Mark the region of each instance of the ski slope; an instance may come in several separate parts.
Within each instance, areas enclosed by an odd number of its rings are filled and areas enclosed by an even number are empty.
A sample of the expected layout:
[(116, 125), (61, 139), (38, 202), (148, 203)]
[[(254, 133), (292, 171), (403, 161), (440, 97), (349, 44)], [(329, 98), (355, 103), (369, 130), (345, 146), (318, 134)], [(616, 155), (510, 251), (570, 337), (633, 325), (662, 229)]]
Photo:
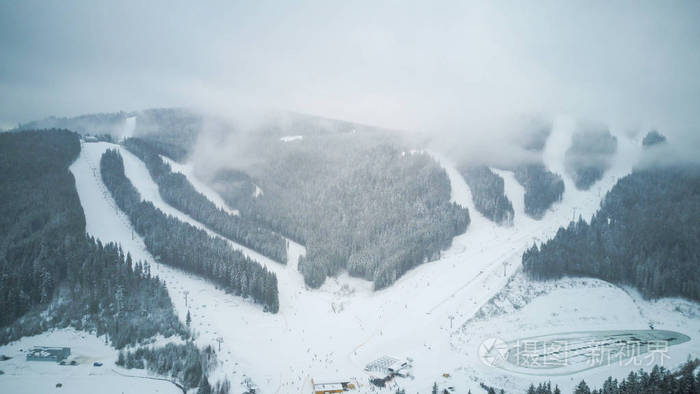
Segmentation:
[[(220, 238), (228, 243), (234, 250), (238, 250), (248, 257), (259, 262), (265, 266), (270, 270), (276, 272), (284, 268), (281, 264), (276, 262), (252, 249), (232, 241), (212, 231), (205, 225), (167, 203), (163, 200), (159, 192), (158, 186), (152, 178), (145, 164), (141, 160), (126, 149), (122, 149), (117, 145), (105, 144), (112, 149), (119, 149), (124, 161), (125, 174), (140, 193), (143, 200), (153, 203), (155, 207), (163, 211), (166, 215), (170, 215), (199, 229), (206, 231), (210, 236)], [(99, 166), (99, 156), (95, 161)], [(97, 149), (98, 152), (104, 152), (104, 150)]]
[[(575, 216), (589, 220), (599, 205), (600, 199), (619, 177), (629, 174), (640, 149), (634, 142), (619, 136), (619, 151), (611, 169), (588, 191), (577, 191), (565, 175), (566, 190), (562, 199), (538, 222), (523, 213), (523, 191), (511, 172), (496, 170), (504, 178), (506, 194), (513, 203), (515, 214), (513, 226), (501, 227), (486, 219), (474, 209), (468, 187), (448, 158), (433, 154), (446, 170), (452, 186), (452, 200), (470, 209), (472, 222), (467, 231), (453, 240), (453, 245), (436, 261), (422, 265), (408, 272), (389, 288), (374, 292), (370, 282), (344, 275), (329, 279), (319, 290), (307, 289), (295, 266), (304, 247), (289, 243), (290, 262), (285, 267), (251, 252), (251, 257), (272, 269), (278, 276), (281, 311), (275, 315), (266, 313), (250, 302), (221, 291), (207, 281), (154, 262), (138, 236), (132, 233), (128, 220), (116, 207), (101, 181), (97, 165), (102, 152), (113, 145), (105, 143), (85, 144), (77, 161), (71, 167), (86, 216), (88, 232), (103, 240), (120, 242), (135, 257), (149, 261), (155, 273), (164, 278), (181, 320), (191, 309), (193, 327), (198, 331), (198, 345), (216, 345), (215, 338), (223, 337), (221, 364), (213, 378), (228, 377), (235, 388), (252, 378), (261, 393), (308, 393), (312, 380), (356, 381), (360, 392), (374, 392), (363, 369), (366, 364), (384, 355), (414, 359), (413, 378), (395, 381), (409, 392), (429, 392), (433, 382), (440, 380), (443, 373), (456, 374), (479, 366), (470, 349), (479, 343), (455, 341), (454, 336), (519, 270), (521, 253), (533, 243), (549, 239)], [(142, 162), (122, 148), (127, 176), (143, 196), (165, 212), (199, 227), (203, 226), (161, 200), (156, 186)], [(571, 137), (571, 124), (558, 119), (544, 153), (545, 164), (554, 171), (562, 168), (561, 159)], [(585, 287), (576, 295), (581, 303), (605, 302), (610, 295), (591, 292)], [(534, 316), (547, 316), (548, 310), (543, 307), (533, 311)], [(630, 303), (621, 303), (616, 311), (622, 311)], [(503, 375), (494, 375), (493, 381), (502, 382)], [(492, 326), (488, 324), (481, 330), (488, 334)], [(515, 331), (522, 329), (516, 324), (507, 327)], [(609, 374), (604, 367), (600, 376)], [(185, 306), (185, 291), (189, 302)]]
[(160, 155), (161, 159), (171, 166), (172, 171), (183, 174), (192, 185), (218, 208), (222, 209), (230, 214), (239, 216), (240, 212), (236, 209), (231, 209), (220, 195), (210, 187), (195, 176), (192, 165), (179, 163), (165, 156)]

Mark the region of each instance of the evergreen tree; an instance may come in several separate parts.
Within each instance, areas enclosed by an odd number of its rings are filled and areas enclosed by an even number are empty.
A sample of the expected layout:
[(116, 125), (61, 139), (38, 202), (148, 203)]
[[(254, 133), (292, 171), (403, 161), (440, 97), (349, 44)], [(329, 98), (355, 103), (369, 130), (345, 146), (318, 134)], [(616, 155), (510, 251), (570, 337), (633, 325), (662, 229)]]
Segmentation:
[[(699, 392), (700, 373), (693, 374), (700, 364), (700, 360), (696, 359), (687, 362), (675, 372), (670, 371), (656, 364), (650, 373), (643, 370), (629, 372), (627, 377), (620, 382), (610, 377), (604, 382), (602, 388), (591, 390), (585, 381), (581, 381), (574, 390), (575, 394), (585, 393), (598, 394), (622, 394), (653, 393), (676, 394), (695, 394)], [(552, 391), (550, 382), (536, 386), (531, 385), (527, 392), (534, 394), (560, 394), (561, 390), (557, 387)]]
[(558, 175), (547, 170), (543, 164), (524, 164), (517, 167), (514, 172), (515, 178), (525, 189), (524, 202), (526, 214), (536, 219), (541, 219), (549, 208), (556, 202), (561, 201), (565, 187), (562, 178)]
[(440, 251), (449, 247), (453, 237), (464, 232), (469, 224), (469, 212), (451, 201), (451, 187), (446, 172), (429, 155), (420, 153), (409, 154), (382, 139), (381, 133), (371, 135), (358, 133), (349, 138), (332, 130), (313, 137), (312, 130), (305, 130), (304, 144), (283, 144), (260, 142), (267, 148), (257, 157), (262, 165), (249, 169), (250, 173), (227, 169), (215, 175), (212, 185), (232, 207), (239, 209), (242, 217), (254, 218), (262, 226), (303, 244), (307, 253), (298, 266), (307, 285), (314, 288), (320, 287), (328, 276), (334, 276), (346, 269), (350, 275), (373, 281), (375, 289), (387, 287), (409, 270), (421, 264), (439, 258)]
[(470, 189), (475, 207), (480, 212), (489, 219), (499, 224), (506, 225), (511, 225), (514, 217), (514, 212), (512, 204), (505, 194), (505, 186), (503, 178), (496, 174), (488, 166), (480, 165), (482, 166), (461, 167), (460, 172), (468, 185)]
[(204, 375), (202, 375), (200, 384), (199, 385), (197, 392), (197, 394), (211, 394), (212, 392), (207, 377)]
[(148, 250), (160, 262), (184, 269), (212, 280), (229, 290), (244, 297), (251, 297), (254, 301), (264, 305), (267, 311), (275, 313), (279, 310), (279, 305), (276, 276), (258, 263), (248, 258), (239, 251), (232, 249), (227, 242), (217, 237), (211, 237), (204, 231), (165, 214), (149, 202), (142, 201), (140, 195), (125, 175), (123, 161), (117, 150), (108, 150), (103, 155), (100, 162), (102, 178), (118, 205), (128, 216), (137, 233), (143, 237)]
[(195, 189), (183, 174), (172, 172), (169, 164), (165, 163), (150, 142), (141, 139), (131, 138), (124, 142), (124, 146), (144, 162), (150, 174), (158, 186), (160, 194), (167, 203), (205, 225), (222, 236), (251, 248), (276, 261), (286, 263), (287, 258), (286, 239), (262, 227), (257, 223), (246, 218), (230, 214), (222, 209), (218, 208), (206, 197)]
[(590, 388), (588, 386), (585, 381), (582, 380), (576, 387), (574, 393), (575, 394), (591, 394)]
[(640, 169), (621, 179), (605, 197), (601, 207), (588, 224), (581, 219), (558, 231), (554, 238), (540, 246), (535, 246), (524, 252), (522, 260), (524, 269), (533, 279), (559, 278), (565, 275), (595, 277), (615, 283), (633, 285), (643, 294), (649, 297), (681, 296), (694, 300), (700, 300), (700, 282), (694, 279), (700, 276), (700, 265), (692, 263), (700, 259), (700, 219), (697, 208), (700, 204), (700, 165), (685, 165), (681, 166)]
[(666, 137), (658, 132), (657, 130), (652, 130), (645, 136), (642, 142), (642, 143), (645, 148), (648, 147), (660, 144), (666, 142)]
[[(85, 235), (85, 219), (73, 177), (68, 168), (80, 152), (80, 142), (77, 134), (64, 130), (43, 130), (0, 134), (0, 257), (0, 344), (55, 327), (71, 327), (95, 332), (98, 336), (103, 335), (117, 348), (136, 343), (159, 334), (168, 337), (175, 335), (186, 337), (187, 333), (174, 314), (171, 302), (163, 283), (139, 262), (135, 263), (118, 245), (103, 243)], [(144, 318), (143, 311), (148, 311), (148, 318)]]

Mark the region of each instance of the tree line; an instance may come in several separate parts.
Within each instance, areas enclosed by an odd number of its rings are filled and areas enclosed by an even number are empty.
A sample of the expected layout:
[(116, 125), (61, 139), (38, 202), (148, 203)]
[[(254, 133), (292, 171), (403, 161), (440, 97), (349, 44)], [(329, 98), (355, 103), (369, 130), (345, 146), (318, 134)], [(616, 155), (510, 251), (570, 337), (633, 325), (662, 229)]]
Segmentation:
[(662, 134), (655, 130), (650, 130), (645, 136), (642, 141), (642, 145), (646, 148), (656, 145), (662, 144), (666, 142), (666, 137)]
[(561, 176), (550, 171), (541, 163), (535, 163), (531, 164), (523, 164), (516, 167), (514, 171), (514, 175), (516, 179), (525, 189), (524, 200), (524, 209), (526, 214), (533, 218), (538, 220), (542, 218), (548, 209), (555, 203), (561, 201), (565, 187)]
[[(448, 247), (453, 237), (465, 230), (469, 222), (467, 210), (449, 202), (449, 181), (439, 165), (425, 155), (408, 155), (400, 161), (401, 146), (386, 131), (345, 122), (296, 114), (284, 114), (278, 119), (263, 123), (251, 138), (256, 142), (246, 151), (262, 164), (249, 169), (225, 169), (215, 176), (212, 185), (228, 203), (242, 213), (241, 218), (252, 225), (238, 228), (254, 228), (261, 234), (266, 231), (283, 235), (305, 245), (307, 249), (307, 258), (301, 269), (307, 284), (316, 287), (321, 285), (326, 277), (347, 268), (352, 274), (374, 281), (377, 287), (387, 286), (411, 267), (439, 257), (440, 251)], [(135, 135), (147, 144), (152, 151), (181, 161), (190, 153), (202, 128), (203, 116), (185, 109), (153, 109), (137, 112)], [(281, 262), (286, 258), (278, 241), (250, 234), (241, 237), (234, 234), (230, 237)], [(209, 217), (228, 224), (228, 220), (183, 198), (186, 193), (181, 190), (173, 193), (172, 205), (179, 200)], [(239, 131), (235, 126), (221, 119), (207, 119), (207, 123), (226, 130), (227, 135)], [(303, 143), (284, 143), (279, 141), (279, 136), (304, 134)], [(178, 190), (180, 181), (172, 177), (172, 190)], [(379, 166), (389, 160), (399, 161), (386, 168)], [(377, 154), (377, 165), (372, 166), (373, 154)], [(262, 195), (256, 195), (257, 185), (264, 191)], [(225, 233), (223, 225), (219, 225), (217, 232)], [(390, 182), (383, 185), (376, 182), (381, 179)]]
[[(700, 393), (700, 371), (694, 372), (700, 364), (700, 360), (696, 359), (688, 361), (675, 372), (658, 365), (654, 366), (650, 372), (642, 370), (630, 372), (627, 377), (619, 381), (609, 376), (599, 389), (591, 389), (584, 379), (574, 388), (573, 394), (654, 394), (658, 393), (671, 394), (695, 394)], [(527, 394), (557, 394), (562, 392), (556, 385), (553, 389), (551, 383), (547, 382), (538, 384), (538, 386), (531, 385), (528, 389)]]
[(605, 197), (598, 212), (594, 215), (589, 225), (581, 219), (559, 230), (554, 238), (539, 247), (535, 245), (524, 253), (522, 260), (525, 272), (535, 279), (559, 278), (566, 275), (595, 277), (614, 283), (632, 285), (647, 297), (681, 296), (693, 300), (700, 300), (700, 267), (697, 263), (700, 259), (700, 166), (696, 164), (638, 169), (621, 179)]
[(460, 166), (459, 171), (469, 187), (472, 195), (472, 199), (477, 210), (490, 220), (501, 225), (511, 225), (513, 221), (514, 211), (511, 202), (505, 194), (503, 178), (484, 165), (478, 165), (474, 166)]
[(217, 365), (217, 353), (210, 345), (200, 350), (191, 341), (181, 344), (170, 343), (160, 347), (142, 346), (133, 351), (120, 351), (116, 364), (128, 369), (146, 369), (159, 375), (169, 377), (185, 392), (197, 387), (197, 394), (226, 394), (230, 392), (230, 383), (226, 378), (212, 387), (207, 376)]
[(151, 275), (147, 264), (136, 262), (117, 245), (103, 243), (85, 235), (85, 219), (75, 186), (75, 180), (67, 168), (77, 157), (80, 150), (79, 135), (65, 130), (47, 130), (0, 134), (0, 209), (0, 311), (0, 344), (58, 327), (72, 327), (105, 335), (116, 348), (139, 343), (158, 334), (168, 337), (175, 335), (188, 337), (187, 331), (175, 316), (169, 296), (162, 281)]
[[(326, 277), (347, 268), (350, 274), (372, 280), (378, 288), (391, 284), (407, 270), (421, 263), (438, 258), (441, 251), (449, 246), (453, 237), (465, 231), (470, 219), (467, 210), (450, 202), (449, 180), (437, 163), (424, 154), (401, 154), (402, 144), (385, 131), (344, 122), (293, 114), (291, 123), (284, 120), (264, 125), (255, 136), (255, 144), (247, 151), (261, 162), (252, 168), (224, 169), (215, 176), (212, 185), (230, 205), (240, 210), (242, 219), (251, 222), (251, 227), (283, 235), (306, 245), (308, 258), (300, 266), (308, 286), (321, 286)], [(182, 161), (190, 152), (202, 127), (203, 117), (188, 110), (172, 109), (154, 109), (136, 113), (136, 136), (147, 143), (151, 151)], [(247, 241), (235, 240), (283, 262), (285, 257), (277, 241), (266, 239), (256, 244), (257, 237), (249, 236)], [(176, 191), (169, 202), (177, 206), (176, 200), (186, 201), (190, 208), (227, 223), (220, 216), (184, 199), (185, 191)], [(303, 143), (284, 143), (279, 141), (279, 136), (304, 134)], [(234, 125), (219, 124), (228, 133), (237, 131)], [(178, 180), (172, 177), (173, 190), (178, 190)], [(255, 194), (258, 185), (263, 191), (262, 195)], [(217, 232), (225, 233), (221, 224)]]
[(148, 141), (135, 138), (129, 138), (124, 143), (125, 147), (144, 162), (152, 177), (157, 184), (161, 195), (166, 202), (198, 221), (204, 224), (212, 230), (229, 239), (251, 248), (276, 261), (283, 263), (287, 263), (287, 249), (286, 240), (279, 235), (245, 218), (230, 214), (214, 204), (205, 196), (197, 191), (183, 174), (172, 172), (169, 164), (165, 163)]
[(142, 236), (149, 252), (160, 262), (192, 272), (207, 278), (242, 297), (251, 297), (254, 301), (263, 305), (268, 312), (276, 313), (279, 308), (277, 281), (276, 276), (258, 263), (248, 258), (239, 251), (234, 250), (222, 239), (209, 236), (205, 231), (166, 215), (150, 202), (142, 201), (140, 195), (125, 175), (122, 156), (116, 150), (108, 150), (101, 156), (100, 169), (103, 181), (119, 206), (128, 216), (136, 232)]
[(446, 174), (432, 158), (425, 154), (403, 154), (391, 145), (379, 144), (358, 134), (334, 134), (305, 138), (301, 144), (287, 144), (278, 151), (272, 149), (255, 180), (265, 193), (236, 205), (241, 211), (306, 246), (307, 253), (298, 264), (307, 286), (320, 287), (326, 278), (345, 270), (351, 275), (373, 281), (375, 290), (389, 286), (408, 270), (422, 263), (439, 258), (440, 251), (449, 247), (454, 236), (464, 232), (470, 222), (468, 211), (450, 201), (450, 185)]
[[(700, 359), (689, 360), (675, 371), (669, 370), (656, 364), (649, 373), (643, 370), (633, 371), (620, 381), (609, 377), (604, 381), (601, 388), (591, 389), (584, 379), (575, 386), (571, 394), (655, 394), (659, 393), (670, 394), (695, 394), (700, 393), (700, 372), (699, 367)], [(531, 384), (526, 392), (528, 394), (561, 394), (562, 390), (556, 385), (552, 386), (551, 382), (544, 382), (537, 385)], [(496, 388), (480, 382), (481, 388), (488, 394), (506, 394), (505, 390)], [(446, 389), (441, 390), (436, 382), (432, 389), (432, 394), (447, 393), (453, 392)], [(395, 394), (405, 394), (405, 390), (397, 389)]]

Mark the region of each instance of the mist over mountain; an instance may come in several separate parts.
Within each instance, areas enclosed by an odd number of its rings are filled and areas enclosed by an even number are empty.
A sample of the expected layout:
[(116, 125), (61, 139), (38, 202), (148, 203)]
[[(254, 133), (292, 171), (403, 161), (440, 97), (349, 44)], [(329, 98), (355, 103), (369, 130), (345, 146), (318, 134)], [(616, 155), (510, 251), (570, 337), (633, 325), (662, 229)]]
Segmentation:
[(147, 1), (28, 0), (0, 2), (0, 308), (0, 393), (66, 392), (75, 393), (323, 394), (488, 393), (700, 393), (700, 71), (700, 3), (687, 1), (589, 2), (386, 1)]
[(391, 2), (377, 8), (363, 1), (338, 7), (311, 1), (294, 6), (262, 2), (251, 4), (216, 1), (203, 5), (155, 1), (132, 9), (132, 2), (89, 5), (79, 0), (64, 2), (13, 2), (0, 5), (0, 43), (6, 58), (0, 78), (3, 87), (0, 124), (4, 128), (49, 116), (75, 116), (86, 113), (130, 111), (156, 107), (192, 107), (225, 115), (271, 108), (306, 113), (389, 128), (444, 136), (442, 144), (476, 152), (496, 135), (513, 133), (512, 121), (538, 113), (549, 119), (561, 114), (602, 122), (621, 130), (657, 128), (668, 136), (689, 135), (698, 124), (695, 116), (699, 83), (695, 75), (700, 63), (696, 48), (700, 30), (694, 20), (699, 6), (693, 2), (671, 5), (646, 0), (635, 7), (604, 3), (563, 5), (553, 1), (535, 5), (464, 2), (448, 2), (439, 7)]

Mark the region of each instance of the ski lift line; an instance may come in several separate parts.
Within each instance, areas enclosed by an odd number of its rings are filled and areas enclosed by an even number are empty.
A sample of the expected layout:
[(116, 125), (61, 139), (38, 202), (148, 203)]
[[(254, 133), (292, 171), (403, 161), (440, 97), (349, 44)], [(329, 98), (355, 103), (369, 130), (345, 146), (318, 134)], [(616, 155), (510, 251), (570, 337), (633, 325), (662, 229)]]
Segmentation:
[[(122, 223), (122, 224), (131, 229), (132, 233), (132, 239), (136, 240), (133, 236), (133, 229), (129, 220), (126, 219), (125, 215), (118, 207), (113, 199), (111, 195), (106, 189), (100, 175), (99, 180), (96, 171), (96, 167), (92, 161), (86, 155), (86, 160), (90, 169), (92, 170), (93, 174), (94, 182), (102, 193), (103, 199), (107, 202), (110, 207), (115, 209), (117, 216)], [(145, 250), (145, 244), (138, 239), (137, 245), (142, 248), (141, 249)]]
[[(425, 313), (429, 315), (456, 295), (470, 285), (477, 279), (487, 271), (481, 270), (478, 274), (469, 280), (468, 282), (461, 286)], [(527, 246), (524, 246), (509, 254), (507, 252), (494, 260), (497, 261), (503, 261), (509, 259), (523, 250), (527, 248)], [(493, 272), (497, 269), (500, 270), (500, 268), (493, 262), (488, 265), (492, 268), (489, 272)], [(501, 256), (507, 256), (505, 259)], [(497, 267), (493, 268), (494, 264)]]

